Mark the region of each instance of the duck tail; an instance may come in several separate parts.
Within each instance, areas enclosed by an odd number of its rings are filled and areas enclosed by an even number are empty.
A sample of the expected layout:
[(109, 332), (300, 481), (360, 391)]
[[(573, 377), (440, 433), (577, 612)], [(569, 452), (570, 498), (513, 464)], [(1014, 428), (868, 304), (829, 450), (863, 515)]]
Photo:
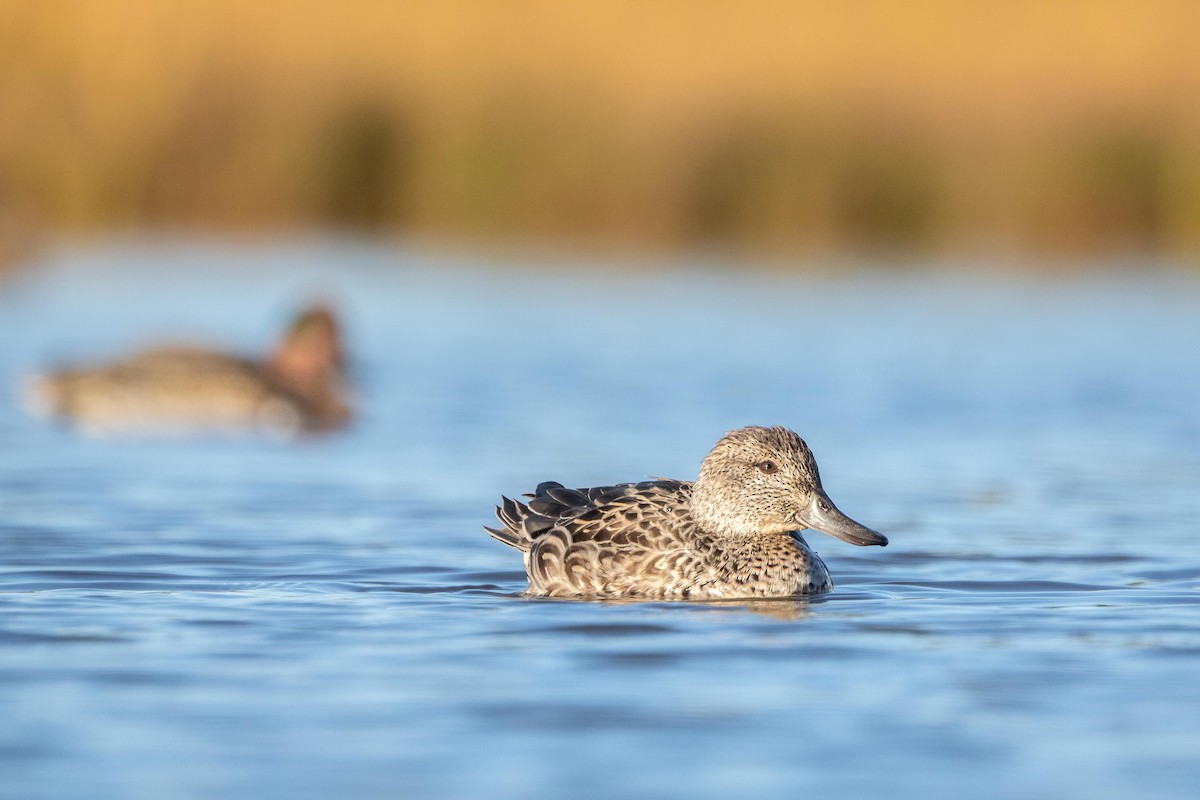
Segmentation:
[(507, 497), (502, 497), (502, 504), (496, 507), (495, 514), (503, 527), (495, 528), (484, 526), (484, 530), (497, 540), (507, 545), (525, 552), (530, 550), (533, 542), (523, 523), (529, 514), (528, 508), (522, 503)]

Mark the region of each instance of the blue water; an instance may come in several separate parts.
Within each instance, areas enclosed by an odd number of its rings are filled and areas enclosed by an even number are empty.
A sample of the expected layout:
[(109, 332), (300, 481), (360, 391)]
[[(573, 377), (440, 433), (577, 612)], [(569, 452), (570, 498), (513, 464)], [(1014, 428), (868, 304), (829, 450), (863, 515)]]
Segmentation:
[[(0, 797), (15, 798), (740, 797), (744, 796), (1194, 798), (1200, 773), (1200, 277), (1118, 270), (1051, 278), (853, 271), (848, 277), (799, 277), (672, 264), (515, 265), (332, 242), (230, 246), (138, 239), (60, 249), (0, 285)], [(787, 424), (814, 448), (829, 495), (851, 516), (891, 537), (891, 547), (862, 549), (811, 533), (839, 588), (820, 599), (743, 604), (562, 602), (524, 598), (519, 557), (481, 533), (496, 499), (552, 478), (574, 486), (664, 476), (689, 478), (720, 433), (743, 424)], [(112, 355), (166, 337), (260, 351), (296, 306), (315, 295), (334, 299), (346, 317), (361, 416), (349, 432), (307, 442), (91, 440), (24, 417), (10, 401), (20, 374), (43, 365)]]

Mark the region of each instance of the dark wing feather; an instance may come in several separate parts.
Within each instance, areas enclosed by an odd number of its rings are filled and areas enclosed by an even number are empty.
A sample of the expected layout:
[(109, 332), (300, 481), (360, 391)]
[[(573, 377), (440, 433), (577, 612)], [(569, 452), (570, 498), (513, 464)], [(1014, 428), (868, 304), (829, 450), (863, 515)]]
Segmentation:
[(603, 522), (618, 506), (635, 506), (646, 493), (653, 490), (669, 493), (675, 493), (684, 485), (677, 481), (661, 480), (577, 489), (570, 489), (557, 482), (549, 481), (540, 483), (533, 493), (526, 493), (527, 503), (505, 497), (496, 509), (496, 516), (503, 527), (495, 528), (485, 526), (485, 530), (497, 540), (526, 552), (532, 548), (534, 541), (553, 528), (566, 525), (569, 530), (577, 530), (584, 538), (604, 539), (607, 529)]

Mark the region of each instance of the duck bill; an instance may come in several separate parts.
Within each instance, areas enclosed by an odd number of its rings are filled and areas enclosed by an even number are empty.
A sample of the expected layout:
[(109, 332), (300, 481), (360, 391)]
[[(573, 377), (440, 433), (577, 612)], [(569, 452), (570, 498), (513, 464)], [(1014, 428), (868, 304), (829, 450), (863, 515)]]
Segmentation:
[(887, 537), (862, 525), (843, 514), (822, 492), (816, 496), (811, 504), (797, 515), (799, 522), (807, 527), (858, 546), (868, 546), (872, 545), (885, 546), (889, 543)]

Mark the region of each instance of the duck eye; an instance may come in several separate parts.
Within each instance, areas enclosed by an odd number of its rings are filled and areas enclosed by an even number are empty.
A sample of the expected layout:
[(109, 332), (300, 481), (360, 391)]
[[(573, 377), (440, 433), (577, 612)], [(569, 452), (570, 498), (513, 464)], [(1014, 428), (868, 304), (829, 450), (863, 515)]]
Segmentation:
[(779, 470), (778, 466), (773, 460), (765, 460), (758, 463), (757, 466), (764, 474), (774, 474)]

